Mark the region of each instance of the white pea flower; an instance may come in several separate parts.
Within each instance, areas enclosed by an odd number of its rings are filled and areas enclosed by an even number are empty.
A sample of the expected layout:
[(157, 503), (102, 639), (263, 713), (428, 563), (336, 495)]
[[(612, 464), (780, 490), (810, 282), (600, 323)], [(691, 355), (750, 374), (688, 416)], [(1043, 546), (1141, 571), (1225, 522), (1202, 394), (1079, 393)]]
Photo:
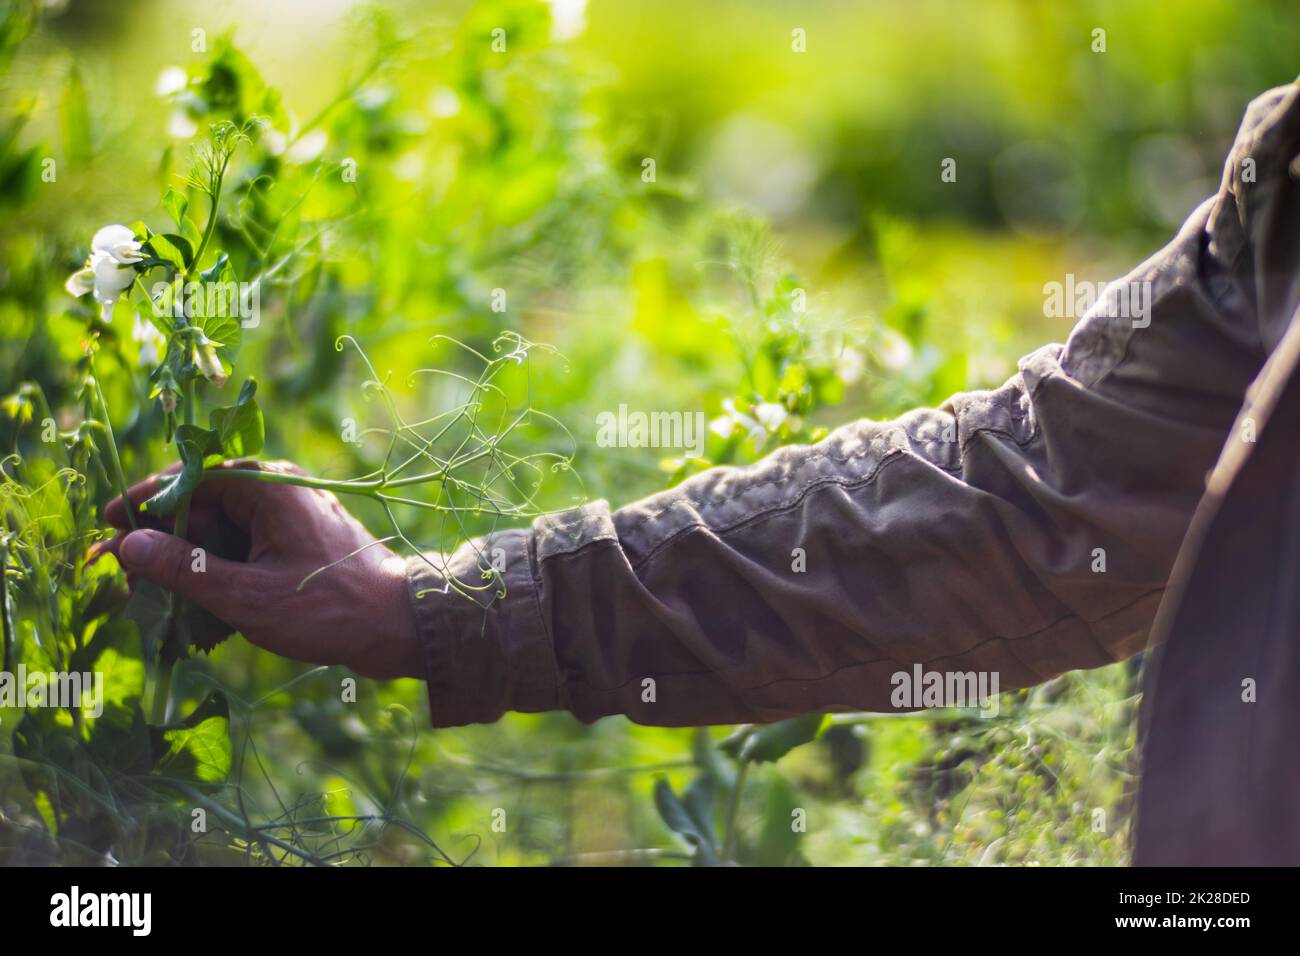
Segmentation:
[(836, 374), (845, 385), (852, 385), (861, 380), (866, 368), (866, 364), (861, 352), (854, 348), (846, 347), (839, 354), (836, 359)]
[(170, 66), (161, 71), (156, 81), (155, 88), (155, 93), (160, 96), (170, 96), (183, 90), (188, 85), (188, 75), (183, 68), (176, 66)]
[(877, 351), (877, 357), (883, 366), (890, 370), (899, 371), (905, 368), (912, 362), (914, 355), (913, 349), (907, 338), (892, 330), (886, 329), (882, 331), (881, 338)]
[(710, 431), (725, 440), (730, 438), (734, 431), (736, 423), (733, 417), (727, 416), (719, 416), (711, 421), (709, 427)]
[(427, 108), (434, 116), (441, 119), (450, 118), (460, 112), (461, 106), (460, 99), (452, 89), (445, 87), (441, 87), (430, 96)]
[(228, 375), (224, 369), (215, 349), (220, 344), (211, 340), (200, 333), (193, 352), (193, 361), (205, 378), (218, 388), (222, 387), (228, 379)]
[(120, 264), (128, 264), (140, 261), (145, 257), (140, 242), (135, 239), (131, 229), (122, 225), (115, 224), (101, 228), (92, 238), (92, 254), (103, 253), (112, 257), (114, 261)]
[(112, 309), (117, 299), (130, 287), (136, 276), (134, 264), (144, 258), (141, 246), (128, 227), (116, 224), (103, 227), (93, 236), (90, 256), (83, 268), (69, 277), (64, 287), (72, 296), (79, 297), (91, 291), (101, 306), (101, 317), (106, 322), (111, 321)]
[(139, 365), (144, 366), (156, 366), (161, 362), (159, 349), (166, 339), (153, 323), (137, 314), (135, 318), (132, 334), (132, 339), (139, 344)]
[(306, 134), (287, 147), (285, 157), (288, 162), (294, 164), (306, 164), (318, 158), (324, 150), (328, 142), (328, 135), (323, 131), (318, 130)]
[(763, 403), (753, 409), (759, 420), (744, 413), (737, 409), (732, 399), (725, 399), (722, 404), (724, 414), (711, 423), (710, 430), (724, 439), (731, 437), (737, 430), (741, 430), (747, 440), (751, 442), (756, 449), (761, 449), (767, 442), (769, 435), (769, 424), (774, 431), (787, 416), (784, 407), (774, 403)]
[(169, 117), (167, 129), (168, 135), (177, 139), (188, 139), (194, 136), (198, 129), (197, 125), (191, 120), (184, 110), (178, 108), (173, 110)]
[(588, 0), (547, 0), (551, 15), (551, 39), (557, 42), (564, 42), (575, 38), (583, 33), (587, 25), (585, 15)]
[(93, 288), (94, 298), (104, 306), (106, 320), (111, 316), (111, 307), (124, 291), (129, 288), (135, 277), (135, 270), (129, 265), (122, 264), (107, 253), (95, 253), (90, 259), (90, 269), (93, 275)]
[(755, 416), (759, 422), (770, 432), (776, 432), (789, 416), (785, 407), (778, 403), (765, 402), (757, 405), (754, 410)]
[(268, 154), (275, 156), (283, 155), (288, 144), (287, 135), (267, 125), (261, 132), (259, 136), (259, 142)]
[(94, 286), (94, 272), (88, 265), (69, 276), (65, 283), (65, 290), (74, 297), (79, 297), (93, 290)]

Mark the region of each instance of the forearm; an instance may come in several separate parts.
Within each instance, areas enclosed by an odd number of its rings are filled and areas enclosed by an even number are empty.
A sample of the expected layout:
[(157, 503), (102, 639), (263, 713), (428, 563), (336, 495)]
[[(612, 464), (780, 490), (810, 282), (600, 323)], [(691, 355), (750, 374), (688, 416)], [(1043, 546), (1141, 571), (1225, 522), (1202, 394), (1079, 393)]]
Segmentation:
[[(465, 548), (453, 556), (453, 572), (477, 579), (473, 549), (503, 549), (507, 595), (481, 608), (454, 594), (429, 593), (417, 602), (435, 726), (494, 720), (507, 710), (568, 709), (585, 721), (617, 713), (643, 723), (670, 725), (768, 721), (819, 709), (890, 709), (891, 675), (920, 663), (928, 669), (996, 672), (1003, 690), (1121, 659), (1141, 649), (1180, 542), (1250, 382), (1264, 359), (1250, 229), (1263, 211), (1246, 210), (1231, 175), (1249, 150), (1264, 148), (1249, 133), (1282, 93), (1253, 103), (1219, 195), (1196, 211), (1170, 245), (1117, 284), (1059, 346), (1044, 347), (1020, 362), (1020, 373), (999, 390), (958, 395), (944, 406), (885, 423), (862, 421), (838, 430), (818, 446), (783, 449), (750, 468), (714, 470), (614, 513), (602, 501)], [(1135, 319), (1114, 301), (1136, 284), (1149, 284), (1150, 312)], [(414, 560), (413, 591), (442, 589), (440, 574)]]
[[(584, 720), (621, 712), (637, 722), (667, 725), (768, 721), (819, 709), (889, 709), (892, 674), (920, 662), (928, 669), (997, 672), (1002, 689), (1032, 684), (1073, 668), (1100, 666), (1140, 650), (1177, 547), (1232, 414), (1200, 426), (1170, 420), (1087, 390), (1062, 374), (1051, 351), (1032, 356), (1022, 381), (996, 393), (969, 396), (951, 409), (917, 413), (895, 423), (858, 422), (815, 447), (785, 451), (748, 470), (719, 470), (615, 513), (599, 503), (479, 545), (505, 554), (506, 597), (480, 609), (454, 594), (427, 594), (421, 610), (435, 724), (491, 721), (507, 710), (568, 709)], [(416, 574), (417, 586), (441, 588), (432, 572)], [(454, 556), (466, 573), (470, 554)]]
[[(914, 413), (894, 423), (860, 422), (842, 429), (816, 447), (785, 449), (750, 469), (719, 469), (615, 513), (599, 502), (478, 545), (504, 554), (506, 597), (481, 608), (454, 594), (427, 593), (420, 604), (435, 724), (493, 721), (505, 710), (568, 709), (584, 720), (618, 712), (642, 723), (677, 725), (773, 720), (820, 708), (889, 709), (892, 674), (920, 662), (928, 669), (998, 672), (1001, 689), (1032, 684), (1073, 668), (1103, 665), (1140, 650), (1179, 542), (1231, 420), (1235, 403), (1205, 395), (1193, 421), (1177, 401), (1167, 415), (1138, 380), (1089, 388), (1065, 371), (1057, 347), (1031, 355), (1017, 379), (999, 391), (961, 396), (944, 409)], [(1208, 381), (1248, 380), (1250, 362), (1225, 349), (1212, 349), (1183, 372)], [(458, 575), (473, 576), (473, 552), (466, 548), (453, 557)], [(438, 576), (425, 566), (415, 577), (417, 587), (441, 589)]]

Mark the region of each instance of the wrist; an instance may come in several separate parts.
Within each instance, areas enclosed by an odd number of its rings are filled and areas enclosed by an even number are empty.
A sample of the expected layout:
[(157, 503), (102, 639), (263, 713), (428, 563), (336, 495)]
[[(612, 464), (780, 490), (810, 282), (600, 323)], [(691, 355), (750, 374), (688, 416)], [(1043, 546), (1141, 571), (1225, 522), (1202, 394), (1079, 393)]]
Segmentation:
[(397, 556), (388, 556), (378, 567), (374, 623), (367, 628), (374, 634), (373, 646), (365, 650), (363, 657), (353, 669), (365, 676), (377, 679), (424, 678), (425, 671), (414, 611), (409, 591), (405, 560)]

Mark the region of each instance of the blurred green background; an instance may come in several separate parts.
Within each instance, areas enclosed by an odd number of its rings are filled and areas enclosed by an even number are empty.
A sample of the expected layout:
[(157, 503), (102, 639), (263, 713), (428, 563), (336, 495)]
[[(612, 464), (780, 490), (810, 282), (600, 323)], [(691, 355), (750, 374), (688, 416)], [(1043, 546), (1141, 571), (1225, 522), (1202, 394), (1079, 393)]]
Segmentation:
[[(341, 445), (338, 422), (369, 415), (356, 362), (332, 347), (338, 334), (355, 334), (382, 374), (457, 360), (427, 343), (436, 331), (482, 346), (511, 328), (564, 353), (532, 370), (532, 400), (573, 432), (582, 487), (560, 480), (544, 503), (559, 508), (585, 495), (626, 503), (710, 464), (741, 463), (855, 417), (883, 417), (1005, 380), (1021, 353), (1068, 334), (1070, 320), (1044, 316), (1044, 283), (1115, 278), (1160, 246), (1218, 182), (1222, 160), (1249, 99), (1295, 77), (1300, 10), (1292, 1), (1129, 0), (847, 3), (516, 0), (477, 3), (227, 2), (71, 0), (41, 4), (6, 3), (0, 146), (0, 393), (35, 380), (70, 428), (87, 307), (61, 289), (104, 223), (165, 225), (160, 196), (183, 179), (191, 146), (213, 117), (268, 116), (268, 132), (244, 153), (240, 191), (218, 233), (244, 278), (286, 259), (262, 293), (262, 324), (247, 333), (237, 372), (259, 377), (270, 451), (332, 478), (364, 472), (374, 450)], [(1120, 665), (1008, 697), (1003, 721), (846, 715), (814, 742), (750, 774), (740, 813), (741, 860), (768, 863), (1115, 863), (1127, 860), (1136, 668)], [(266, 818), (285, 806), (350, 816), (393, 806), (455, 858), (490, 864), (642, 860), (633, 850), (681, 851), (651, 800), (656, 770), (683, 785), (705, 738), (608, 719), (586, 728), (564, 714), (509, 717), (496, 726), (406, 735), (425, 713), (419, 684), (364, 685), (357, 705), (340, 704), (333, 671), (274, 695), (235, 720), (236, 739), (254, 742), (239, 781)], [(743, 424), (763, 402), (788, 413), (761, 435), (714, 436), (701, 460), (596, 445), (596, 415), (624, 403), (634, 409), (699, 411)], [(128, 313), (119, 305), (120, 344), (100, 370), (132, 477), (169, 459), (134, 372)], [(303, 670), (233, 643), (182, 666), (177, 687), (195, 701), (213, 680), (251, 702)], [(395, 828), (374, 839), (362, 829), (344, 835), (363, 861), (426, 862), (428, 846)], [(36, 827), (18, 785), (0, 781), (0, 809), (16, 834)], [(439, 408), (449, 396), (428, 384), (403, 391), (410, 408)], [(143, 839), (136, 860), (193, 859), (172, 846)], [(13, 859), (47, 859), (47, 841), (9, 840)], [(455, 545), (444, 529), (412, 516), (429, 548)], [(18, 421), (0, 427), (6, 450), (24, 446)], [(39, 6), (39, 19), (20, 45), (15, 23)], [(807, 810), (807, 833), (790, 831), (791, 809)], [(159, 81), (171, 67), (183, 71), (181, 91)], [(496, 288), (509, 293), (504, 313), (489, 306)], [(956, 182), (939, 177), (946, 158), (956, 159)], [(42, 161), (54, 158), (58, 179), (42, 181)], [(356, 162), (356, 182), (339, 179), (345, 160)], [(494, 810), (505, 808), (509, 826), (493, 831)]]

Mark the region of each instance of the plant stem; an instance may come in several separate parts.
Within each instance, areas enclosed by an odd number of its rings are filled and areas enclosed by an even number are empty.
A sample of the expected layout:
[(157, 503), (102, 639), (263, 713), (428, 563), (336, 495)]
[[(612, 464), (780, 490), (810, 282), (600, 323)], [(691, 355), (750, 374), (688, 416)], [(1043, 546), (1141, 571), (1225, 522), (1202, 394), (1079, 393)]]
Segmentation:
[(156, 674), (154, 693), (152, 700), (150, 722), (155, 726), (160, 726), (165, 722), (170, 693), (173, 669), (173, 664), (169, 663), (164, 664), (160, 659)]
[(197, 803), (203, 806), (228, 825), (236, 828), (235, 832), (250, 839), (270, 844), (313, 865), (324, 865), (323, 861), (313, 854), (259, 830), (248, 821), (240, 818), (224, 807), (182, 782), (166, 778), (158, 778), (161, 783), (175, 788)]
[(243, 478), (271, 483), (293, 485), (345, 493), (368, 494), (386, 487), (382, 480), (366, 481), (336, 481), (287, 473), (254, 469), (214, 469), (205, 472), (201, 481), (220, 478)]
[[(54, 421), (53, 416), (43, 390), (36, 384), (30, 391), (34, 402), (38, 403), (38, 413), (43, 421)], [(55, 440), (54, 445), (65, 468), (70, 465), (68, 457), (67, 450), (62, 441)]]
[[(197, 416), (196, 403), (196, 390), (195, 381), (192, 377), (185, 383), (183, 401), (184, 405), (183, 414), (185, 424), (193, 425)], [(188, 523), (191, 495), (186, 495), (180, 501), (175, 520), (174, 535), (185, 540), (188, 530)]]
[(9, 594), (9, 584), (7, 572), (8, 564), (8, 541), (6, 538), (0, 546), (0, 603), (0, 618), (3, 628), (3, 659), (0, 663), (0, 671), (12, 672), (12, 664), (14, 633)]
[[(153, 724), (160, 725), (165, 721), (169, 700), (170, 690), (175, 662), (163, 662), (160, 655), (157, 670), (155, 687), (151, 710), (151, 717)], [(195, 379), (191, 377), (184, 385), (184, 405), (183, 414), (185, 423), (192, 425), (197, 415)], [(181, 500), (175, 517), (174, 534), (183, 540), (187, 538), (191, 495), (186, 495)], [(172, 596), (172, 613), (173, 619), (180, 614), (184, 604), (183, 599), (176, 595)]]
[[(447, 480), (451, 467), (434, 472), (394, 479), (352, 480), (330, 480), (316, 477), (255, 469), (216, 469), (205, 472), (201, 480), (232, 478), (239, 478), (325, 490), (343, 494), (357, 494), (376, 497), (382, 492), (390, 489)], [(458, 463), (453, 467), (459, 467), (463, 463)]]
[(192, 268), (197, 268), (215, 229), (217, 221), (222, 182), (218, 177), (213, 191), (210, 196), (211, 204), (209, 218), (197, 249), (189, 266), (185, 271), (186, 278)]
[(486, 450), (465, 457), (447, 468), (423, 474), (389, 479), (357, 480), (332, 480), (300, 475), (254, 469), (222, 469), (206, 472), (202, 479), (231, 477), (252, 479), (273, 483), (293, 485), (350, 494), (370, 494), (388, 489), (445, 480), (452, 467), (459, 468), (487, 455)]
[(91, 376), (108, 443), (110, 461), (122, 500), (123, 507), (128, 524), (134, 532), (138, 527), (129, 498), (129, 490), (120, 459), (106, 403), (95, 368), (93, 350), (87, 353)]
[(745, 760), (740, 763), (737, 773), (734, 787), (728, 807), (723, 848), (723, 862), (732, 862), (737, 839), (737, 830), (739, 811), (743, 789), (750, 764), (749, 760)]

